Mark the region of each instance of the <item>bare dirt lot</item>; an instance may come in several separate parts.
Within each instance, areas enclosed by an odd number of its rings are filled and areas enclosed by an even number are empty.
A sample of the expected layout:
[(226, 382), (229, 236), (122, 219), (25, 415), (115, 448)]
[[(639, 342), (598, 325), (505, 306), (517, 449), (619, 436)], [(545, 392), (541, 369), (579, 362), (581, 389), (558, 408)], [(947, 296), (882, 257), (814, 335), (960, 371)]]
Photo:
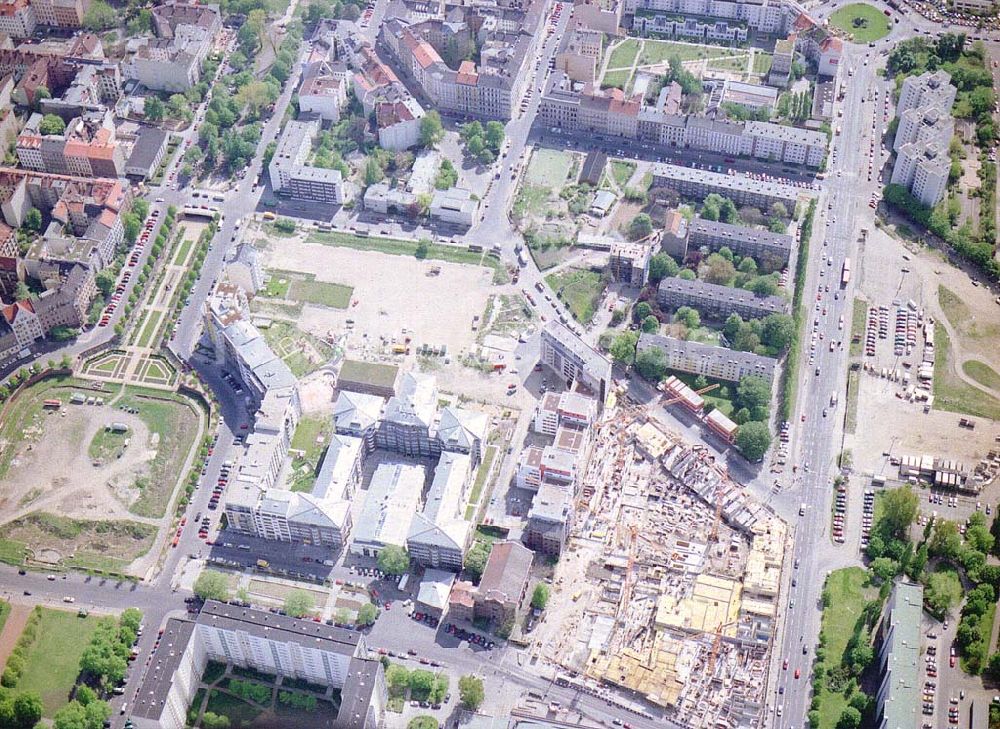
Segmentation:
[(492, 285), (492, 270), (487, 268), (335, 247), (289, 239), (271, 242), (264, 258), (268, 268), (316, 274), (316, 280), (348, 284), (354, 287), (353, 301), (358, 303), (343, 311), (304, 304), (298, 327), (320, 338), (345, 334), (347, 352), (362, 354), (365, 360), (389, 358), (391, 345), (409, 335), (413, 344), (446, 345), (449, 352), (457, 354), (473, 344), (472, 318), (483, 313)]

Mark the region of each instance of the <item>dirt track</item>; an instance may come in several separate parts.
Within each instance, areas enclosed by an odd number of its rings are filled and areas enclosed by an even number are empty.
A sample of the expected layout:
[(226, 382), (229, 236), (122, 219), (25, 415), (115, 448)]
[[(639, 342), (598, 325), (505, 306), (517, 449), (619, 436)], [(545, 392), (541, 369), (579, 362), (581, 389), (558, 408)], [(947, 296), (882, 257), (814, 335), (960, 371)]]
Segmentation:
[(11, 610), (0, 636), (0, 666), (5, 664), (23, 630), (32, 611), (31, 607), (21, 604), (11, 603)]

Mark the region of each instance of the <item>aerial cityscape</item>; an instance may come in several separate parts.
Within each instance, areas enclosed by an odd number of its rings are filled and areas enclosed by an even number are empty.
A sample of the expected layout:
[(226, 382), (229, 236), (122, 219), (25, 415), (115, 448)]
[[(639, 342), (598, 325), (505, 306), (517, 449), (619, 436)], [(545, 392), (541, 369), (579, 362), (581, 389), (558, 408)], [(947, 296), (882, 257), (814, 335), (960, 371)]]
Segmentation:
[(1000, 3), (984, 0), (0, 0), (0, 557), (0, 729), (317, 728), (348, 729), (1000, 729), (1000, 252), (997, 248), (997, 146), (1000, 141)]

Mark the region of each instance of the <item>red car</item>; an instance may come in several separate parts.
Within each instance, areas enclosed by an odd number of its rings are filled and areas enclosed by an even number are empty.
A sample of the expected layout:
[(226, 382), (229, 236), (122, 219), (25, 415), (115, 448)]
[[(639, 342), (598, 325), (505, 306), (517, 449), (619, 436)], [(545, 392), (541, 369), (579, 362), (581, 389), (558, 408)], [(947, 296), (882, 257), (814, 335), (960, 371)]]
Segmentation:
[(799, 679), (800, 677), (800, 669), (796, 669), (794, 673), (794, 677), (795, 679)]

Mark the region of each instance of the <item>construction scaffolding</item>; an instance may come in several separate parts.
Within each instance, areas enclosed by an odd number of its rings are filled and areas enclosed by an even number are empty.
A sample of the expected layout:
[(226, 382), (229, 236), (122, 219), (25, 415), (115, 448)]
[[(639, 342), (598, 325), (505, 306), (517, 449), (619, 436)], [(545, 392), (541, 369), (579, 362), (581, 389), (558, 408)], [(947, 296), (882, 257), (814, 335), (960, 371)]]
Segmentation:
[(672, 719), (687, 726), (716, 729), (761, 726), (768, 667), (787, 529), (770, 511), (747, 495), (702, 446), (688, 443), (632, 407), (621, 405), (609, 410), (595, 426), (593, 455), (583, 479), (584, 487), (568, 552), (557, 568), (557, 589), (573, 590), (572, 600), (563, 603), (551, 635), (541, 635), (539, 655), (580, 680), (625, 689), (625, 694), (665, 709)]

